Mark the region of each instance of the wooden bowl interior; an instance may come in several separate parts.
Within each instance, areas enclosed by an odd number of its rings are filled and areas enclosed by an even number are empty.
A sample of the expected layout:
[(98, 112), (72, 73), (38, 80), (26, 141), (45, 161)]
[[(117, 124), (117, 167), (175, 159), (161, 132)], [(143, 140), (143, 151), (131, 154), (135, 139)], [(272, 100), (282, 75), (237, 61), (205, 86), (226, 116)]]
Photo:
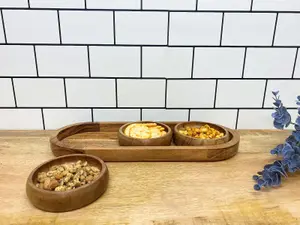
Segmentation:
[[(100, 169), (100, 175), (97, 177), (101, 177), (102, 172), (103, 170), (102, 165), (98, 160), (93, 157), (88, 156), (84, 155), (71, 155), (69, 156), (63, 157), (61, 158), (57, 158), (53, 160), (47, 162), (43, 164), (39, 167), (35, 169), (32, 175), (30, 180), (34, 185), (34, 187), (38, 189), (44, 191), (50, 192), (54, 192), (54, 191), (46, 190), (35, 187), (35, 185), (37, 182), (38, 173), (43, 172), (48, 172), (52, 166), (57, 165), (61, 165), (65, 163), (69, 163), (76, 162), (79, 160), (83, 161), (87, 161), (89, 165), (94, 166)], [(95, 180), (89, 184), (84, 185), (79, 187), (75, 189), (69, 190), (62, 192), (55, 192), (56, 193), (63, 193), (73, 191), (75, 191), (81, 188), (83, 188), (87, 186), (92, 184)]]

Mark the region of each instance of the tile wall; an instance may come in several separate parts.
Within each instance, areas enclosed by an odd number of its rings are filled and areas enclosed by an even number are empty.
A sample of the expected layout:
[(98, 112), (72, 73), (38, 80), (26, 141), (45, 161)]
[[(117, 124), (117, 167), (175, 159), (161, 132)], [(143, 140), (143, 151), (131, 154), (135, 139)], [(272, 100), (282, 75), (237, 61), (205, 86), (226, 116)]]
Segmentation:
[(300, 44), (300, 0), (294, 0), (50, 0), (0, 0), (0, 129), (55, 129), (70, 123), (85, 121), (119, 121), (152, 120), (171, 121), (194, 120), (212, 121), (233, 128), (272, 128), (272, 100), (271, 91), (279, 88), (283, 101), (295, 117), (297, 113), (294, 99), (300, 94), (300, 57), (297, 57)]

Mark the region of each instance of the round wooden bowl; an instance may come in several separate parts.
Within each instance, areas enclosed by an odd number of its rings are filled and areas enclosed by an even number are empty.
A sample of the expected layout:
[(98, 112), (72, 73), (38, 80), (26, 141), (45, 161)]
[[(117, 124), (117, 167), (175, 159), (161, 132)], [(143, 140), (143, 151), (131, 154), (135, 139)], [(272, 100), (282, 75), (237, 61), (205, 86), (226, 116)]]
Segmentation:
[[(74, 210), (80, 208), (89, 204), (96, 200), (105, 192), (107, 188), (109, 175), (107, 167), (103, 161), (99, 158), (94, 156), (82, 154), (76, 154), (72, 155), (68, 155), (56, 158), (45, 162), (41, 164), (32, 171), (27, 180), (26, 187), (26, 192), (29, 199), (34, 206), (42, 210), (52, 212), (64, 212)], [(101, 169), (100, 174), (97, 179), (89, 184), (84, 185), (75, 189), (62, 192), (51, 191), (40, 189), (34, 185), (37, 183), (37, 176), (39, 172), (45, 172), (49, 171), (50, 167), (54, 165), (60, 165), (64, 163), (75, 162), (79, 160), (86, 161), (91, 165)]]
[[(191, 121), (189, 122), (185, 122), (177, 124), (174, 128), (174, 141), (176, 145), (183, 146), (201, 146), (216, 145), (225, 143), (229, 141), (230, 137), (228, 130), (224, 127), (216, 124), (205, 122), (201, 122)], [(179, 130), (187, 126), (192, 127), (200, 127), (206, 124), (207, 124), (211, 127), (225, 134), (224, 135), (224, 136), (220, 138), (210, 139), (201, 139), (187, 136), (180, 133)]]
[[(165, 124), (157, 122), (149, 121), (141, 121), (137, 122), (133, 122), (125, 124), (124, 125), (120, 127), (118, 134), (119, 145), (124, 146), (167, 146), (171, 144), (172, 140), (172, 129), (168, 126)], [(130, 137), (126, 135), (125, 134), (124, 132), (126, 127), (134, 123), (155, 123), (165, 128), (166, 133), (164, 136), (156, 138), (143, 139)]]

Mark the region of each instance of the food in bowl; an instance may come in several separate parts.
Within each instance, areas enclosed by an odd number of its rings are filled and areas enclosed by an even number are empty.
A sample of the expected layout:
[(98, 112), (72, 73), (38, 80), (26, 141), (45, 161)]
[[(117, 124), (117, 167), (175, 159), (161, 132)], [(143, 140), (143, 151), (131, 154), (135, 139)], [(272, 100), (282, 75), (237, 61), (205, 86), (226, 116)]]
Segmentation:
[(186, 126), (183, 128), (179, 130), (179, 133), (190, 137), (202, 139), (211, 139), (220, 138), (224, 136), (225, 134), (211, 127), (207, 124), (204, 125), (200, 127), (192, 127)]
[(125, 135), (133, 138), (148, 139), (152, 138), (156, 138), (164, 136), (167, 133), (164, 127), (161, 126), (156, 123), (134, 123), (129, 125), (125, 128), (124, 133)]
[(86, 161), (77, 160), (79, 161), (75, 162), (67, 163), (60, 165), (56, 165), (52, 166), (48, 172), (42, 172), (38, 173), (36, 187), (46, 190), (53, 191), (65, 191), (75, 189), (86, 184), (88, 184), (95, 180), (100, 173), (100, 169), (94, 166), (89, 165)]

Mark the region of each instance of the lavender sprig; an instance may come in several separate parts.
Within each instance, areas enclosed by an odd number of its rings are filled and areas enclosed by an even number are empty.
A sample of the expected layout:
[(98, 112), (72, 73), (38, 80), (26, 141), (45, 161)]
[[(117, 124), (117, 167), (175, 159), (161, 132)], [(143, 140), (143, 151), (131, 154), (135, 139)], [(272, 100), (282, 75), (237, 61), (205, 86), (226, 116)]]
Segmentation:
[(279, 186), (281, 183), (283, 177), (287, 177), (287, 173), (293, 173), (300, 170), (300, 96), (297, 97), (296, 103), (299, 107), (298, 108), (298, 116), (295, 123), (291, 122), (291, 117), (287, 110), (283, 105), (281, 100), (279, 98), (278, 91), (273, 93), (274, 99), (275, 112), (271, 114), (274, 120), (273, 124), (275, 128), (279, 129), (283, 129), (291, 124), (294, 124), (295, 130), (294, 130), (290, 136), (286, 139), (284, 144), (280, 144), (270, 151), (271, 154), (281, 157), (281, 160), (277, 160), (272, 164), (267, 164), (264, 168), (264, 170), (257, 173), (257, 175), (254, 175), (253, 178), (256, 182), (254, 189), (258, 191), (263, 188)]

